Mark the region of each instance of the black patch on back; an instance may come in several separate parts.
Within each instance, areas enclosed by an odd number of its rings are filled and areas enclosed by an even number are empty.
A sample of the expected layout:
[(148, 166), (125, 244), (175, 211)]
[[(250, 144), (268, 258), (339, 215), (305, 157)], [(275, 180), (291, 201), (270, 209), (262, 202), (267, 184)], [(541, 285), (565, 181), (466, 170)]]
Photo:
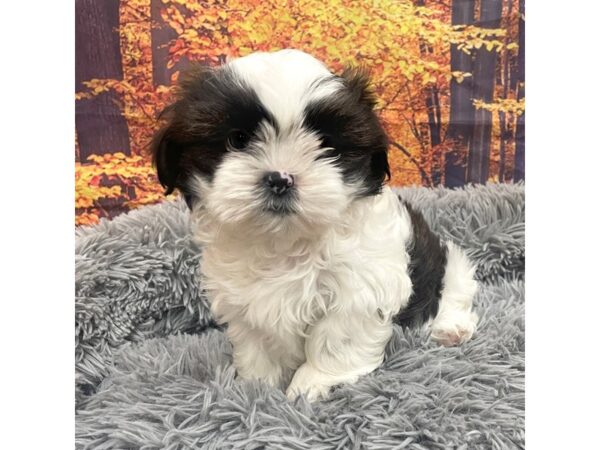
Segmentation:
[(240, 130), (251, 138), (262, 121), (267, 121), (277, 128), (277, 124), (268, 110), (261, 104), (255, 91), (227, 68), (212, 68), (200, 66), (194, 66), (182, 75), (178, 87), (175, 102), (167, 107), (161, 114), (161, 118), (166, 119), (164, 127), (155, 134), (152, 145), (152, 157), (158, 173), (159, 180), (169, 194), (176, 188), (183, 193), (187, 203), (191, 205), (191, 193), (185, 184), (191, 174), (198, 173), (211, 177), (227, 151), (227, 140), (233, 130)]
[(431, 230), (421, 213), (412, 208), (410, 204), (403, 202), (409, 212), (413, 236), (412, 241), (408, 249), (410, 259), (409, 270), (413, 291), (407, 306), (392, 318), (394, 322), (404, 327), (421, 325), (437, 315), (447, 260), (447, 248)]
[[(323, 147), (332, 147), (333, 149), (323, 156), (338, 158), (336, 164), (341, 168), (346, 183), (364, 179), (361, 197), (379, 194), (383, 184), (390, 174), (387, 156), (388, 141), (384, 130), (374, 110), (376, 98), (369, 86), (369, 79), (365, 72), (355, 69), (348, 69), (339, 77), (345, 87), (333, 95), (310, 103), (304, 110), (304, 125), (322, 137)], [(324, 78), (324, 82), (330, 81)]]

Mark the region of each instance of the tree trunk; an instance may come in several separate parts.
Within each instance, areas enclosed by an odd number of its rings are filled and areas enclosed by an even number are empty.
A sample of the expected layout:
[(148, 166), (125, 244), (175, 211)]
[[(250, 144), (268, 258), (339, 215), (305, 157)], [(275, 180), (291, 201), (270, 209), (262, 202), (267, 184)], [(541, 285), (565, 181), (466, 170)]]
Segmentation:
[[(428, 128), (430, 140), (430, 150), (422, 155), (422, 164), (429, 166), (431, 175), (431, 183), (435, 186), (440, 184), (442, 179), (441, 168), (441, 158), (440, 151), (438, 147), (441, 143), (441, 108), (438, 91), (438, 87), (435, 84), (425, 89), (425, 102), (428, 119)], [(419, 44), (420, 54), (423, 58), (434, 50), (422, 39)], [(425, 6), (425, 0), (414, 0), (415, 6)]]
[(498, 182), (504, 182), (505, 180), (506, 151), (506, 146), (508, 138), (507, 126), (506, 121), (506, 113), (502, 112), (499, 112), (500, 130), (500, 138), (499, 159), (499, 163)]
[[(94, 78), (109, 79), (122, 79), (123, 75), (121, 60), (118, 28), (119, 24), (119, 0), (75, 0), (76, 62), (75, 66), (76, 92), (85, 90), (84, 82)], [(127, 124), (119, 106), (119, 99), (116, 93), (109, 91), (100, 94), (90, 99), (76, 100), (75, 116), (77, 139), (79, 146), (80, 161), (84, 163), (89, 155), (120, 152), (130, 155), (129, 134)]]
[(177, 32), (168, 25), (162, 18), (160, 12), (164, 5), (163, 0), (151, 0), (151, 16), (152, 28), (151, 32), (152, 48), (152, 73), (154, 86), (165, 85), (167, 86), (171, 84), (171, 77), (176, 71), (185, 69), (189, 64), (186, 58), (182, 58), (171, 68), (167, 67), (169, 56), (169, 45), (171, 41), (177, 38)]
[[(465, 166), (464, 161), (471, 136), (471, 126), (473, 121), (474, 109), (472, 103), (472, 81), (470, 77), (466, 77), (460, 84), (453, 78), (450, 85), (450, 116), (446, 139), (451, 141), (452, 149), (446, 153), (444, 172), (446, 186), (451, 187), (462, 186), (465, 182)], [(474, 14), (475, 0), (452, 0), (452, 25), (471, 25), (474, 20)], [(451, 71), (472, 72), (472, 60), (471, 56), (463, 52), (455, 44), (451, 46)]]
[(438, 146), (441, 144), (441, 109), (439, 99), (438, 90), (436, 86), (428, 88), (426, 92), (426, 102), (431, 148), (431, 180), (433, 185), (436, 186), (441, 183), (441, 164), (439, 150)]
[[(511, 136), (507, 122), (507, 114), (503, 111), (499, 112), (500, 131), (499, 172), (499, 182), (505, 182), (506, 155), (506, 149), (508, 141)], [(510, 54), (508, 50), (504, 51), (503, 71), (503, 75), (501, 80), (503, 89), (503, 98), (507, 100), (509, 89), (509, 62)], [(508, 21), (511, 20), (513, 4), (513, 0), (508, 0), (507, 23), (506, 28), (510, 27)], [(506, 46), (509, 42), (508, 35), (505, 42)]]
[[(492, 113), (483, 109), (475, 110), (473, 134), (469, 147), (469, 152), (467, 172), (467, 181), (474, 183), (486, 183), (488, 178), (492, 125)], [(483, 46), (475, 52), (473, 75), (473, 98), (481, 100), (486, 103), (490, 103), (493, 99), (497, 54), (496, 50), (489, 51)], [(481, 0), (480, 28), (499, 28), (502, 12), (502, 0)]]
[[(519, 24), (519, 35), (518, 66), (518, 89), (517, 100), (525, 99), (525, 9), (524, 0), (519, 0), (519, 11), (520, 15)], [(516, 143), (514, 173), (513, 179), (517, 181), (525, 179), (525, 112), (517, 117), (516, 133), (515, 137)]]

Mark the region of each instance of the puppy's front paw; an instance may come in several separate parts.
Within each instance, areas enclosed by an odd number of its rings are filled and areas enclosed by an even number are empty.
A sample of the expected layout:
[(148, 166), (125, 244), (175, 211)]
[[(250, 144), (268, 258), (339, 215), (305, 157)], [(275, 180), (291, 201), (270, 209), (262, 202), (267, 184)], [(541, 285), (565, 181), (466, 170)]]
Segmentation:
[(331, 385), (327, 383), (323, 374), (310, 366), (303, 364), (296, 372), (290, 384), (287, 389), (286, 394), (289, 400), (294, 400), (302, 393), (308, 401), (312, 402), (320, 399), (324, 399), (328, 396)]
[[(352, 373), (343, 373), (335, 375), (324, 373), (306, 363), (298, 368), (286, 392), (288, 399), (293, 400), (302, 393), (309, 402), (326, 399), (329, 395), (330, 391), (332, 387), (343, 383), (353, 383), (357, 381), (359, 376), (356, 372)], [(362, 373), (368, 373), (372, 370), (366, 370)]]

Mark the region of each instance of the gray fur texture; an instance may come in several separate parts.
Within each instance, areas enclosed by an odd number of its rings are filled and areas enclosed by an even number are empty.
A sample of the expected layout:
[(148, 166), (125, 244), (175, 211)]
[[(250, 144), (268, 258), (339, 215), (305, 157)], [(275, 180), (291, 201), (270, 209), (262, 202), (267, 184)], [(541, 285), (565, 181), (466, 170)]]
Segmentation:
[(332, 449), (336, 448), (477, 449), (524, 448), (524, 185), (470, 186), (460, 190), (413, 188), (398, 189), (400, 196), (422, 210), (435, 232), (462, 245), (477, 264), (481, 288), (475, 302), (481, 320), (473, 340), (457, 348), (438, 347), (419, 330), (395, 329), (383, 366), (351, 386), (339, 386), (326, 401), (309, 404), (301, 398), (291, 404), (282, 392), (258, 382), (237, 381), (231, 362), (231, 347), (214, 323), (196, 280), (200, 251), (190, 240), (187, 207), (179, 201), (146, 207), (92, 227), (78, 228), (76, 242), (76, 448), (168, 448), (231, 448)]

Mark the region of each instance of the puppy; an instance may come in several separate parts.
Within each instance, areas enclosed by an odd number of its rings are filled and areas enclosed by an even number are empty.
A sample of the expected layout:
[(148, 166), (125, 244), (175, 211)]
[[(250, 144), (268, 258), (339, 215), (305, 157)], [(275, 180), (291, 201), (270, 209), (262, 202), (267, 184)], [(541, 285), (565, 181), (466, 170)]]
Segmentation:
[(191, 210), (195, 237), (203, 247), (200, 281), (218, 321), (227, 325), (227, 335), (233, 345), (233, 359), (239, 378), (258, 379), (282, 388), (291, 379), (286, 391), (290, 400), (303, 393), (309, 401), (326, 397), (334, 384), (351, 383), (380, 366), (395, 323), (405, 326), (427, 326), (433, 339), (444, 345), (457, 345), (471, 338), (478, 319), (471, 306), (477, 288), (473, 266), (462, 251), (451, 242), (443, 243), (431, 232), (422, 216), (383, 184), (389, 176), (386, 135), (374, 110), (376, 99), (363, 72), (349, 69), (341, 75), (332, 74), (320, 61), (298, 50), (284, 50), (273, 53), (255, 53), (232, 61), (219, 68), (196, 67), (181, 79), (176, 101), (164, 111), (165, 126), (156, 134), (152, 148), (159, 179), (168, 193), (178, 188)]

